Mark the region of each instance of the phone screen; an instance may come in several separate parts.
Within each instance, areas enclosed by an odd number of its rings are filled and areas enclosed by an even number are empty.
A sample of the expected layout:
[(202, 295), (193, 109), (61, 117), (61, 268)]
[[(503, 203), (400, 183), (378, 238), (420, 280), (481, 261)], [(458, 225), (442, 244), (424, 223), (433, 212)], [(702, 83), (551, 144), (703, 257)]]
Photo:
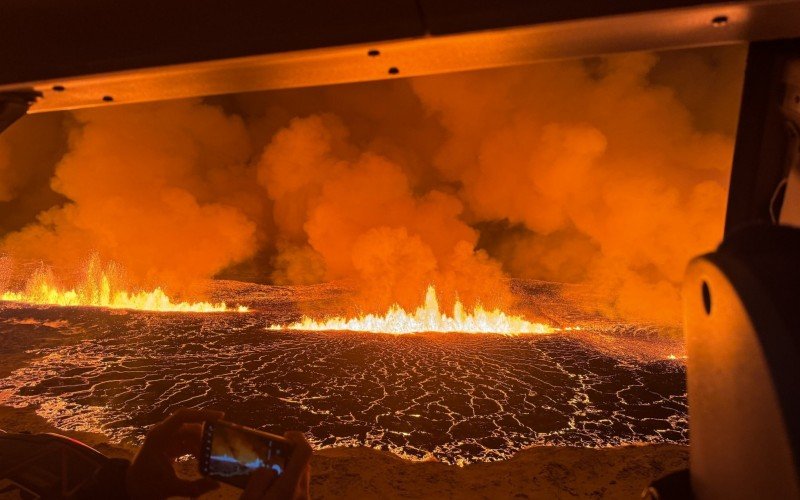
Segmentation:
[(216, 479), (244, 488), (252, 472), (260, 468), (271, 468), (280, 476), (283, 472), (291, 451), (291, 444), (284, 438), (222, 421), (205, 423), (203, 446), (203, 456), (201, 462), (201, 472)]

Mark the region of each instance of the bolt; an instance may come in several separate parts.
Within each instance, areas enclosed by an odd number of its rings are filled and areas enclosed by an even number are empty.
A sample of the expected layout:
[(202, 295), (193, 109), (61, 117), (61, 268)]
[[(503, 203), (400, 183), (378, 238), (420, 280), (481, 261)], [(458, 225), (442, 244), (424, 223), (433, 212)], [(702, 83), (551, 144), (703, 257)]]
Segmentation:
[(724, 15), (721, 15), (714, 17), (711, 22), (711, 25), (716, 28), (719, 28), (727, 26), (729, 20), (728, 16)]

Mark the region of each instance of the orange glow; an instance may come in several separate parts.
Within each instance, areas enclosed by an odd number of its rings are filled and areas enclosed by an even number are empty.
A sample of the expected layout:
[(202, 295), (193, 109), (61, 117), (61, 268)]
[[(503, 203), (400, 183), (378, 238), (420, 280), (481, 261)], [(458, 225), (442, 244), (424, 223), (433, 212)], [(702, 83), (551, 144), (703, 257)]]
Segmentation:
[(305, 316), (298, 322), (287, 325), (270, 325), (269, 330), (339, 331), (353, 331), (398, 334), (434, 332), (492, 333), (509, 335), (530, 334), (548, 334), (559, 330), (545, 324), (529, 322), (522, 317), (507, 314), (497, 309), (488, 311), (477, 305), (472, 312), (466, 312), (461, 301), (456, 301), (451, 317), (441, 313), (434, 286), (428, 286), (423, 306), (417, 308), (412, 314), (397, 305), (393, 305), (384, 316), (379, 316), (370, 314), (350, 319), (338, 317), (329, 318), (318, 322)]
[(202, 302), (174, 302), (160, 287), (150, 291), (130, 292), (126, 290), (115, 290), (110, 271), (101, 270), (97, 259), (92, 259), (89, 264), (85, 281), (75, 288), (65, 289), (58, 287), (51, 272), (39, 270), (29, 279), (23, 291), (5, 291), (0, 296), (0, 300), (30, 304), (41, 305), (93, 307), (166, 312), (209, 313), (226, 312), (247, 312), (248, 308), (244, 306), (230, 308), (223, 302), (218, 303)]

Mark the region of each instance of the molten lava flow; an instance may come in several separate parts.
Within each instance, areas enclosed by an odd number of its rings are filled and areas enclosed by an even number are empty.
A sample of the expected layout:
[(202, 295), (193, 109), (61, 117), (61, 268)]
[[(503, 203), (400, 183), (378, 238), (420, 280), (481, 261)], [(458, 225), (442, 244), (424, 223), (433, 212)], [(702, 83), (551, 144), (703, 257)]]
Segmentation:
[(66, 290), (58, 287), (51, 273), (42, 270), (38, 271), (29, 279), (23, 292), (6, 291), (0, 295), (0, 300), (42, 305), (99, 307), (106, 308), (169, 312), (184, 312), (203, 313), (232, 311), (247, 312), (247, 307), (239, 306), (235, 309), (229, 309), (225, 303), (193, 302), (174, 302), (159, 288), (149, 292), (141, 291), (133, 293), (123, 290), (115, 290), (108, 272), (100, 270), (97, 262), (93, 259), (88, 266), (86, 280), (76, 288)]
[(509, 315), (497, 309), (488, 311), (479, 306), (475, 307), (471, 313), (466, 312), (462, 303), (456, 300), (451, 318), (440, 312), (436, 291), (433, 286), (429, 286), (426, 293), (424, 305), (419, 307), (412, 315), (397, 305), (392, 306), (384, 316), (368, 315), (352, 319), (337, 317), (331, 318), (318, 322), (305, 316), (298, 322), (287, 325), (271, 325), (269, 330), (342, 331), (355, 331), (400, 334), (426, 332), (494, 333), (512, 335), (531, 333), (538, 334), (553, 333), (556, 329), (541, 323), (532, 323), (519, 316)]

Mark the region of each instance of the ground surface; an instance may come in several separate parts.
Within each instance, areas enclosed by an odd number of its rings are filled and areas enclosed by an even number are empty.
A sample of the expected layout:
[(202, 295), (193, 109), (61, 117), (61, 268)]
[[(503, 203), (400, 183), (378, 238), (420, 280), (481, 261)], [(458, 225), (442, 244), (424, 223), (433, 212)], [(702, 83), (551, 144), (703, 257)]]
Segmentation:
[(481, 498), (515, 497), (547, 498), (574, 497), (634, 498), (651, 479), (685, 466), (688, 432), (682, 344), (650, 328), (599, 322), (571, 307), (558, 288), (541, 284), (516, 287), (522, 302), (535, 317), (557, 325), (582, 324), (585, 328), (578, 333), (518, 337), (460, 334), (381, 335), (368, 333), (267, 331), (266, 325), (296, 320), (300, 313), (327, 309), (340, 291), (330, 288), (291, 288), (227, 283), (217, 287), (218, 298), (251, 306), (252, 313), (215, 315), (164, 314), (0, 304), (0, 429), (56, 430), (85, 439), (111, 454), (131, 455), (147, 427), (180, 406), (222, 408), (230, 420), (276, 432), (303, 429), (319, 451), (314, 460), (314, 496), (319, 498), (438, 497)]
[[(312, 499), (369, 499), (418, 498), (498, 499), (502, 498), (533, 499), (591, 498), (602, 499), (638, 499), (642, 490), (654, 479), (688, 466), (688, 447), (676, 445), (661, 444), (592, 449), (569, 447), (536, 447), (521, 451), (509, 460), (458, 467), (432, 462), (415, 462), (401, 459), (393, 454), (365, 448), (337, 448), (317, 451), (312, 461)], [(0, 429), (11, 431), (51, 432), (57, 429), (29, 409), (0, 408)], [(109, 456), (132, 458), (136, 448), (109, 443), (107, 437), (99, 434), (72, 431), (67, 434), (92, 445)], [(220, 490), (208, 494), (203, 498), (238, 498), (239, 490), (224, 485)], [(195, 462), (187, 462), (179, 465), (183, 476), (197, 477)]]

